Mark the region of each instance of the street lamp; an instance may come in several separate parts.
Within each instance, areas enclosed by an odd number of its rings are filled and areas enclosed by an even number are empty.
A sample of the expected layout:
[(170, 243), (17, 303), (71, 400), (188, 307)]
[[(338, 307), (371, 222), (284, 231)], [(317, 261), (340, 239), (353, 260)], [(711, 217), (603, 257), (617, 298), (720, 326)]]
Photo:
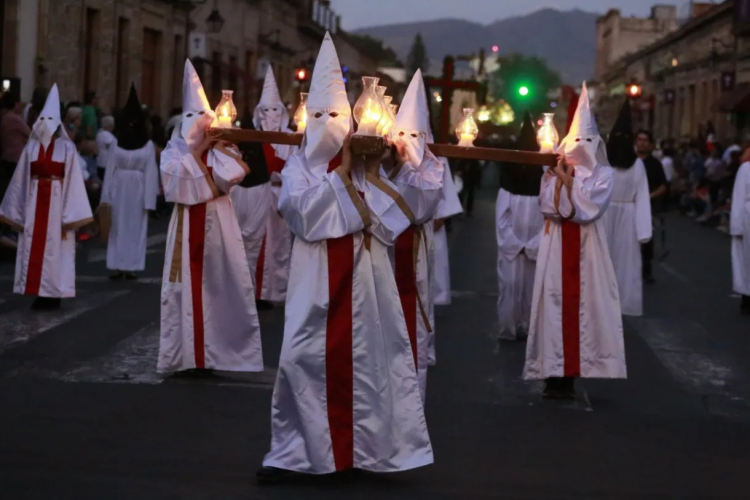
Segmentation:
[(218, 0), (215, 0), (214, 7), (205, 21), (208, 29), (209, 33), (215, 34), (219, 33), (222, 29), (225, 21), (219, 12), (217, 2), (218, 4)]

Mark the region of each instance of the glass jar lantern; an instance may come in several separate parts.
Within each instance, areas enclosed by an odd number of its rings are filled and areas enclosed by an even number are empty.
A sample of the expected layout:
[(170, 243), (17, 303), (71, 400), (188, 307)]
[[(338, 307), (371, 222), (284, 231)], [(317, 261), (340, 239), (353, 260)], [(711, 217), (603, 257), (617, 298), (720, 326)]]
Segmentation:
[(478, 137), (479, 131), (478, 127), (473, 117), (474, 110), (471, 108), (464, 108), (463, 111), (464, 115), (456, 129), (456, 135), (459, 140), (459, 146), (469, 147), (473, 147), (473, 142)]
[(297, 127), (297, 133), (301, 134), (305, 132), (306, 128), (307, 120), (307, 110), (306, 105), (309, 93), (300, 93), (300, 103), (297, 109), (294, 114), (294, 120)]
[(383, 115), (384, 111), (382, 102), (377, 93), (377, 84), (380, 78), (374, 77), (362, 77), (363, 85), (363, 91), (356, 103), (353, 110), (353, 116), (358, 124), (357, 134), (375, 136), (378, 132), (378, 126)]
[(233, 90), (222, 90), (222, 97), (220, 102), (215, 111), (218, 122), (218, 128), (232, 128), (238, 113), (232, 98), (233, 94)]
[(391, 110), (391, 103), (394, 97), (390, 96), (384, 96), (383, 100), (386, 112), (385, 112), (382, 120), (381, 121), (381, 134), (385, 136), (389, 134), (393, 127), (395, 123), (395, 116)]
[(540, 153), (555, 153), (559, 142), (559, 135), (553, 121), (554, 113), (543, 113), (543, 124), (537, 132), (537, 140), (540, 146)]

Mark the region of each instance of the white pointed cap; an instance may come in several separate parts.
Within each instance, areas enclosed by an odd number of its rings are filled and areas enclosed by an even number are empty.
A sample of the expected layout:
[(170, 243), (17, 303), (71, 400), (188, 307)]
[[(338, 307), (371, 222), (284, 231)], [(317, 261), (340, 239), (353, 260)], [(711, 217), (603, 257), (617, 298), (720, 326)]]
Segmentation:
[(51, 117), (59, 123), (61, 123), (60, 105), (59, 92), (57, 84), (54, 84), (50, 90), (43, 108), (39, 116)]
[(269, 65), (266, 72), (263, 88), (259, 104), (274, 104), (283, 103), (279, 91), (272, 67)]
[(571, 137), (582, 137), (599, 136), (599, 131), (592, 112), (588, 93), (586, 83), (583, 82), (582, 88), (577, 107), (568, 135)]
[(343, 75), (335, 47), (329, 32), (326, 32), (313, 71), (307, 105), (308, 109), (315, 108), (351, 108), (343, 79)]
[(187, 59), (185, 64), (183, 82), (183, 112), (201, 110), (212, 111), (204, 89), (199, 77), (191, 61)]
[(414, 131), (429, 134), (429, 114), (425, 87), (420, 68), (415, 73), (408, 87), (398, 111), (394, 128), (398, 129)]

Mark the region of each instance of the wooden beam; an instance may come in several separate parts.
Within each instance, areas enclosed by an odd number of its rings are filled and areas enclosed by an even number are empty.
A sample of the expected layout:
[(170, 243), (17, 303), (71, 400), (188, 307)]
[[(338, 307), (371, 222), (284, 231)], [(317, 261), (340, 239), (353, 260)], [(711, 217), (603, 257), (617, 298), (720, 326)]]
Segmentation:
[[(557, 162), (557, 155), (504, 149), (477, 147), (468, 147), (446, 144), (428, 144), (429, 149), (437, 156), (458, 159), (470, 159), (544, 166), (554, 166)], [(227, 129), (214, 128), (210, 130), (210, 135), (219, 139), (237, 143), (248, 142), (257, 142), (300, 146), (302, 141), (302, 135), (296, 133), (274, 132), (246, 129), (239, 129), (235, 128)]]

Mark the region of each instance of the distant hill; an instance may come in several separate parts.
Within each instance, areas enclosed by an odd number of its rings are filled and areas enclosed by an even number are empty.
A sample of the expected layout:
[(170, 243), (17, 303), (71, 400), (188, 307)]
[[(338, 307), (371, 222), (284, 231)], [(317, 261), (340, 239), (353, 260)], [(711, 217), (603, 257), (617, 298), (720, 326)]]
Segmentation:
[(593, 76), (596, 50), (596, 20), (598, 14), (585, 12), (580, 10), (564, 11), (548, 8), (523, 16), (499, 20), (487, 25), (483, 25), (464, 20), (446, 19), (426, 22), (386, 25), (360, 29), (357, 33), (365, 34), (381, 40), (390, 47), (405, 61), (416, 34), (421, 33), (426, 45), (429, 57), (440, 62), (446, 54), (463, 55), (475, 53), (482, 47), (489, 53), (493, 45), (499, 45), (501, 55), (514, 52), (541, 57), (560, 74), (564, 82), (576, 84)]

